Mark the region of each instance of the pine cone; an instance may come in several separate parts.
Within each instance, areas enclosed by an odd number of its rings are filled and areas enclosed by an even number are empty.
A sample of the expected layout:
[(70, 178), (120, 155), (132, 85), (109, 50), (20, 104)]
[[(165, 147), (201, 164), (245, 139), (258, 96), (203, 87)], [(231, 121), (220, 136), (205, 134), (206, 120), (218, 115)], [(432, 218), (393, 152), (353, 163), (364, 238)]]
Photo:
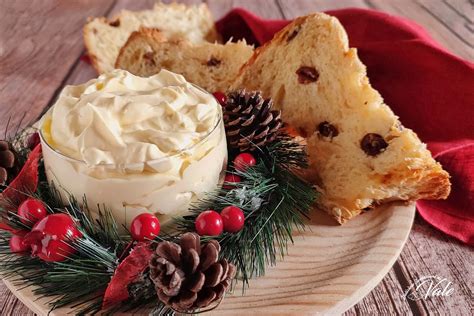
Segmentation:
[(263, 147), (276, 139), (282, 125), (281, 112), (277, 110), (271, 110), (273, 103), (271, 99), (263, 99), (259, 91), (248, 92), (242, 90), (233, 92), (228, 95), (226, 104), (224, 108), (224, 119), (227, 137), (230, 147), (237, 149), (243, 152), (255, 150), (258, 147)]
[(15, 152), (12, 147), (10, 143), (4, 140), (0, 140), (0, 185), (4, 185), (11, 181), (15, 177), (18, 172), (18, 167)]
[(175, 243), (166, 241), (159, 243), (150, 262), (150, 277), (154, 283), (158, 298), (166, 305), (178, 312), (187, 312), (206, 307), (222, 298), (235, 275), (236, 267), (225, 259), (218, 260), (220, 249), (219, 242), (212, 240), (202, 246), (199, 235), (192, 233), (186, 233), (181, 236), (179, 245)]

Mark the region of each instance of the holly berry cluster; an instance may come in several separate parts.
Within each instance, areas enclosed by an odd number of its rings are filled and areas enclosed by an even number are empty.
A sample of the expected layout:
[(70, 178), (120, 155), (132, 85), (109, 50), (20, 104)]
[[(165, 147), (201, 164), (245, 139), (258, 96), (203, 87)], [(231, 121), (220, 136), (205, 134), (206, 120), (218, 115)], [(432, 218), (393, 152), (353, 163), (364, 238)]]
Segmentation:
[[(22, 254), (30, 252), (32, 256), (37, 256), (44, 261), (57, 262), (67, 259), (68, 255), (75, 253), (75, 249), (67, 242), (83, 236), (76, 227), (74, 219), (69, 214), (61, 213), (49, 214), (43, 202), (37, 199), (29, 198), (20, 204), (17, 211), (17, 214), (20, 221), (27, 226), (33, 225), (30, 231), (26, 230), (19, 230), (15, 231), (11, 238), (9, 243), (11, 252)], [(136, 241), (140, 241), (151, 240), (158, 236), (160, 231), (160, 223), (157, 217), (149, 213), (144, 213), (137, 216), (131, 223), (130, 231), (132, 238)]]
[(11, 252), (16, 253), (26, 253), (31, 251), (31, 256), (36, 256), (45, 261), (52, 262), (57, 262), (62, 261), (75, 252), (74, 248), (70, 246), (69, 241), (83, 236), (77, 228), (73, 219), (70, 215), (63, 213), (49, 214), (43, 202), (37, 199), (29, 198), (22, 202), (18, 208), (17, 213), (20, 221), (27, 226), (32, 226), (31, 230), (21, 230), (15, 231), (11, 238), (9, 243)]
[[(243, 172), (249, 167), (253, 166), (256, 164), (256, 160), (254, 156), (252, 154), (246, 153), (242, 153), (238, 155), (237, 155), (233, 162), (234, 168), (235, 170)], [(225, 175), (224, 182), (224, 186), (223, 184), (224, 189), (230, 190), (234, 188), (235, 187), (233, 184), (241, 182), (241, 178), (239, 175), (232, 173), (228, 173)]]
[[(218, 236), (224, 231), (231, 233), (237, 233), (243, 228), (245, 220), (245, 216), (242, 210), (235, 206), (227, 206), (219, 213), (214, 210), (207, 210), (201, 213), (196, 217), (195, 226), (196, 231), (199, 235)], [(235, 170), (242, 172), (246, 171), (250, 167), (256, 165), (256, 159), (251, 153), (242, 153), (237, 155), (233, 161), (233, 165)], [(230, 190), (234, 188), (233, 184), (241, 182), (241, 177), (233, 173), (227, 173), (224, 180), (224, 188)]]
[[(219, 213), (213, 210), (208, 210), (203, 212), (196, 218), (195, 225), (196, 231), (199, 235), (216, 236), (220, 235), (224, 230), (228, 232), (233, 233), (240, 231), (243, 227), (245, 218), (243, 211), (240, 208), (233, 206), (226, 207)], [(134, 218), (130, 227), (130, 232), (134, 241), (141, 241), (152, 240), (160, 234), (160, 223), (158, 218), (154, 215), (150, 213), (143, 213)]]
[[(235, 206), (227, 206), (219, 213), (213, 210), (208, 210), (203, 212), (196, 218), (195, 227), (197, 233), (202, 236), (218, 236), (225, 230), (226, 232), (235, 233), (243, 229), (245, 218), (243, 211), (239, 208)], [(157, 217), (150, 213), (143, 213), (134, 218), (130, 227), (130, 232), (133, 240), (140, 241), (153, 240), (160, 232), (160, 223)]]
[(213, 210), (207, 210), (203, 212), (198, 215), (195, 221), (195, 228), (197, 233), (202, 236), (219, 236), (224, 231), (231, 233), (235, 233), (239, 231), (243, 228), (245, 219), (245, 215), (241, 209), (235, 206), (227, 206), (219, 213)]

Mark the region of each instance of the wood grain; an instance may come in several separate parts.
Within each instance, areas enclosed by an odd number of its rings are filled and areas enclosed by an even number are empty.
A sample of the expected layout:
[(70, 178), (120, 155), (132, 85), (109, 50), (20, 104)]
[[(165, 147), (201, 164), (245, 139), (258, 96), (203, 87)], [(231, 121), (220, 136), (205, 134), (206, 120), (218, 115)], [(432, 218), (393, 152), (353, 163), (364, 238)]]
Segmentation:
[(212, 0), (207, 0), (206, 2), (210, 9), (216, 19), (220, 18), (233, 8), (239, 7), (244, 8), (251, 11), (257, 15), (264, 18), (273, 19), (279, 19), (283, 18), (282, 12), (279, 6), (275, 0), (261, 0), (257, 1), (251, 0), (234, 0), (230, 1)]
[[(467, 1), (442, 1), (441, 3), (437, 3), (427, 0), (418, 0), (418, 4), (430, 15), (453, 34), (457, 38), (467, 46), (467, 48), (471, 48), (471, 58), (473, 57), (472, 52), (472, 48), (474, 48), (474, 34), (472, 31), (474, 12), (474, 7), (471, 3), (470, 7), (466, 5), (465, 6), (459, 5), (463, 3), (467, 4)], [(458, 6), (455, 6), (456, 2)]]
[(71, 68), (77, 61), (83, 49), (81, 33), (82, 27), (88, 16), (101, 15), (105, 14), (114, 2), (110, 0), (104, 0), (99, 3), (94, 1), (45, 1), (38, 5), (31, 5), (30, 1), (23, 0), (19, 1), (1, 1), (0, 12), (1, 29), (0, 36), (0, 89), (1, 93), (0, 124), (2, 130), (6, 128), (7, 121), (11, 118), (10, 127), (12, 132), (25, 114), (22, 126), (37, 118), (62, 84)]
[(29, 308), (16, 298), (8, 288), (1, 283), (2, 286), (0, 286), (0, 298), (1, 296), (0, 305), (0, 309), (1, 315), (24, 316), (30, 316), (35, 315)]
[[(314, 314), (314, 313), (332, 314), (340, 314), (368, 293), (368, 288), (375, 287), (392, 265), (394, 261), (383, 262), (395, 252), (404, 230), (411, 225), (411, 215), (408, 211), (410, 207), (402, 204), (395, 204), (396, 208), (384, 206), (372, 213), (366, 213), (348, 225), (336, 226), (326, 215), (316, 211), (312, 215), (312, 220), (309, 226), (310, 231), (295, 235), (295, 245), (289, 248), (289, 254), (284, 260), (268, 270), (265, 278), (252, 280), (249, 291), (242, 297), (226, 297), (226, 302), (218, 309), (220, 314), (231, 313), (235, 308), (244, 308), (252, 313)], [(368, 281), (369, 277), (378, 282)]]
[(337, 1), (323, 0), (303, 0), (293, 1), (281, 0), (277, 0), (282, 9), (285, 18), (290, 19), (313, 12), (331, 10), (346, 8), (350, 7), (361, 8), (370, 8), (366, 1), (362, 0), (341, 0)]
[(408, 241), (401, 255), (397, 265), (409, 284), (413, 283), (421, 276), (425, 276), (434, 275), (446, 278), (453, 283), (455, 294), (449, 297), (431, 297), (427, 299), (414, 302), (411, 302), (417, 306), (411, 306), (422, 314), (432, 311), (444, 311), (445, 313), (454, 315), (463, 311), (473, 311), (474, 267), (474, 253), (470, 247), (448, 237), (438, 232), (434, 231), (418, 217)]
[[(99, 1), (85, 0), (65, 1), (46, 0), (33, 5), (27, 0), (14, 1), (0, 0), (0, 113), (0, 131), (4, 131), (8, 118), (12, 116), (12, 125), (17, 124), (23, 113), (28, 113), (23, 124), (37, 116), (53, 100), (64, 84), (79, 84), (97, 75), (87, 62), (79, 58), (83, 52), (81, 28), (87, 16), (112, 15), (125, 8), (135, 10), (151, 7), (153, 0), (105, 0)], [(360, 302), (344, 314), (347, 315), (405, 315), (416, 314), (467, 315), (472, 314), (473, 270), (473, 250), (436, 231), (422, 220), (417, 219), (409, 239), (398, 261), (381, 283)], [(232, 8), (237, 6), (246, 8), (261, 16), (268, 18), (289, 18), (315, 11), (352, 7), (372, 8), (412, 19), (427, 29), (433, 37), (454, 53), (462, 57), (473, 60), (472, 37), (474, 30), (474, 7), (469, 0), (399, 0), (395, 1), (381, 0), (240, 0), (206, 0), (216, 20)], [(455, 283), (456, 294), (449, 298), (434, 299), (424, 302), (411, 302), (402, 297), (403, 290), (420, 274), (435, 274), (452, 278)], [(0, 315), (35, 315), (14, 297), (9, 290), (0, 284)], [(178, 2), (197, 3), (202, 1), (189, 0)], [(63, 56), (58, 59), (51, 56)]]
[[(338, 225), (323, 212), (314, 210), (304, 232), (294, 233), (294, 244), (288, 250), (288, 255), (274, 266), (268, 268), (264, 277), (250, 280), (249, 286), (243, 297), (238, 284), (234, 293), (228, 294), (217, 310), (210, 314), (221, 315), (233, 315), (245, 312), (253, 314), (261, 313), (266, 314), (340, 314), (356, 303), (374, 288), (391, 268), (398, 256), (409, 234), (415, 213), (414, 204), (394, 203), (382, 206), (357, 218), (342, 226)], [(47, 315), (49, 310), (45, 303), (48, 299), (39, 299), (32, 295), (31, 289), (18, 290), (22, 282), (16, 282), (17, 286), (7, 282), (7, 286), (31, 309), (39, 315)], [(63, 315), (72, 310), (60, 308), (49, 315)]]

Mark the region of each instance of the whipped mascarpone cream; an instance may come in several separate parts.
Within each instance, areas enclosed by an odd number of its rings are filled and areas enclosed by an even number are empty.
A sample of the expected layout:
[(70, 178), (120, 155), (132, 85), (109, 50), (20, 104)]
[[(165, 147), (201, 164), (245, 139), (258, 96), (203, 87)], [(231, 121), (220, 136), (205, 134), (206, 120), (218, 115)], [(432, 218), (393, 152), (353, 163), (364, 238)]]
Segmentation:
[(71, 194), (81, 201), (85, 194), (89, 206), (102, 205), (111, 209), (117, 221), (126, 225), (137, 215), (144, 212), (172, 215), (177, 215), (187, 210), (191, 201), (205, 193), (214, 190), (218, 184), (227, 161), (226, 139), (222, 119), (221, 108), (212, 95), (189, 83), (181, 76), (165, 70), (148, 78), (137, 77), (123, 70), (114, 70), (84, 84), (64, 88), (55, 104), (40, 121), (44, 157), (47, 177), (66, 194)]

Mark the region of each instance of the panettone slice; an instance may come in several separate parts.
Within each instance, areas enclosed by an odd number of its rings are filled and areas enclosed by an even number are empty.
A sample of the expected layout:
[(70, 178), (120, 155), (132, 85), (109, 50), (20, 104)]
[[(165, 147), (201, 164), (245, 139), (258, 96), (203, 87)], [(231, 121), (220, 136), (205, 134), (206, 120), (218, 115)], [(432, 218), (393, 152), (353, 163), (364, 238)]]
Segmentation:
[(216, 30), (213, 18), (206, 4), (193, 5), (189, 5), (175, 3), (165, 4), (157, 2), (151, 10), (135, 11), (122, 10), (120, 13), (111, 19), (107, 19), (103, 17), (90, 19), (83, 29), (84, 41), (88, 54), (94, 67), (99, 74), (114, 69), (114, 65), (120, 49), (125, 43), (132, 32), (136, 31), (141, 27), (158, 28), (168, 37), (184, 38), (193, 43), (214, 42), (219, 40), (219, 36)]
[(356, 50), (348, 46), (347, 34), (337, 19), (322, 13), (315, 13), (295, 20), (275, 35), (272, 41), (256, 50), (253, 56), (242, 69), (233, 87), (251, 90), (261, 90), (264, 96), (273, 98), (275, 106), (282, 110), (283, 119), (307, 136), (308, 150), (310, 157), (310, 177), (321, 190), (320, 206), (332, 215), (341, 223), (382, 202), (394, 200), (445, 199), (450, 191), (449, 175), (432, 157), (430, 153), (412, 130), (404, 128), (376, 90), (372, 88), (366, 75), (366, 69), (359, 59)]
[(204, 42), (200, 43), (194, 43), (182, 38), (174, 38), (170, 39), (158, 29), (143, 28), (132, 33), (120, 51), (115, 64), (116, 68), (126, 70), (136, 75), (146, 77), (159, 73), (162, 68), (182, 75), (189, 81), (211, 92), (220, 91), (226, 91), (238, 74), (240, 69), (253, 54), (253, 46), (247, 45), (245, 41), (231, 42), (224, 44)]

